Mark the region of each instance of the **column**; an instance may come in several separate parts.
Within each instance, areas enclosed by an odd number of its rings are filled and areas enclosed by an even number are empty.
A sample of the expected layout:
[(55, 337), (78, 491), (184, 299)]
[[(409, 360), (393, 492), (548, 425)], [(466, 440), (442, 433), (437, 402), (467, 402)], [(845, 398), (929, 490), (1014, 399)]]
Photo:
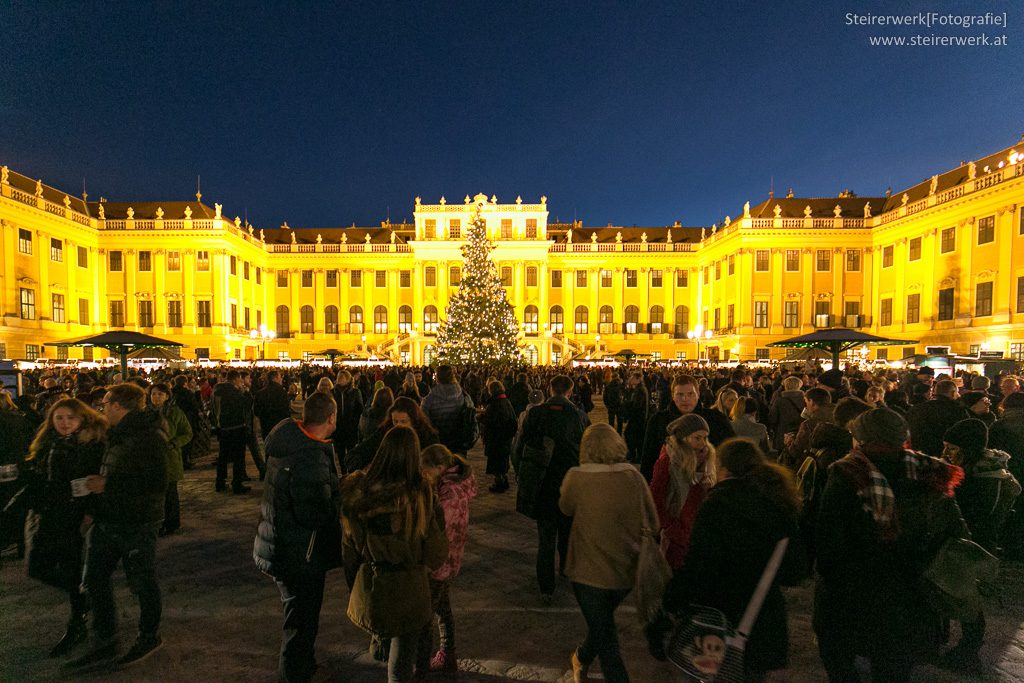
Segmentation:
[(396, 268), (392, 267), (387, 269), (388, 297), (388, 334), (390, 335), (393, 331), (397, 334), (397, 325), (399, 302), (399, 291), (398, 282), (399, 274)]
[[(771, 334), (780, 334), (784, 329), (784, 311), (786, 299), (786, 295), (783, 290), (784, 253), (782, 249), (772, 248), (770, 252), (770, 263), (772, 283), (771, 301), (769, 305), (770, 317), (768, 328)], [(809, 289), (806, 287), (797, 304), (802, 307), (810, 295)], [(749, 321), (752, 330), (757, 331), (751, 314), (745, 319)], [(806, 324), (806, 317), (798, 320), (799, 330)], [(748, 302), (752, 309), (752, 292)], [(753, 267), (757, 264), (752, 264), (749, 272), (753, 272)]]
[[(1014, 274), (1012, 267), (1013, 239), (1013, 220), (1015, 216), (1016, 205), (1011, 204), (998, 208), (996, 222), (996, 243), (999, 247), (999, 266), (996, 271), (993, 287), (993, 324), (1008, 324), (1011, 320), (1010, 316), (1015, 310), (1016, 290)], [(1008, 350), (1005, 348), (996, 350)]]
[(185, 249), (182, 256), (183, 280), (182, 320), (183, 330), (190, 329), (192, 335), (196, 334), (196, 312), (195, 289), (196, 255), (195, 249)]
[[(71, 245), (70, 242), (65, 242), (65, 258), (64, 265), (67, 275), (67, 290), (65, 303), (66, 317), (66, 321), (76, 321), (81, 324), (78, 303), (77, 274), (78, 269), (77, 260), (77, 245)], [(72, 259), (74, 259), (74, 265), (72, 265)]]
[(49, 236), (40, 231), (36, 231), (38, 246), (36, 257), (39, 265), (39, 289), (36, 303), (38, 320), (45, 318), (52, 320), (52, 297), (49, 284), (49, 263), (50, 259), (49, 252)]
[(902, 331), (904, 327), (906, 304), (906, 269), (908, 265), (907, 251), (907, 238), (903, 237), (896, 243), (894, 251), (894, 261), (896, 280), (895, 290), (893, 294), (893, 326)]
[(600, 329), (600, 304), (599, 300), (600, 280), (600, 269), (592, 267), (588, 269), (589, 301), (588, 305), (589, 317), (589, 333), (592, 335), (598, 334)]
[(838, 326), (845, 327), (845, 298), (844, 273), (845, 271), (843, 259), (844, 249), (836, 246), (833, 250), (831, 263), (833, 275), (832, 304), (832, 309), (833, 320), (838, 321)]
[(924, 236), (922, 249), (927, 261), (922, 267), (922, 276), (924, 280), (920, 303), (921, 321), (928, 324), (929, 329), (934, 329), (934, 323), (936, 311), (935, 303), (936, 293), (936, 259), (937, 247), (936, 242), (937, 228), (933, 228)]
[(880, 274), (881, 248), (873, 246), (865, 250), (865, 264), (870, 263), (871, 271), (871, 278), (870, 297), (867, 299), (870, 305), (871, 324), (871, 328), (877, 333), (879, 326), (880, 299), (879, 295), (880, 281)]
[(437, 274), (436, 279), (437, 286), (436, 291), (436, 299), (439, 316), (443, 316), (448, 304), (449, 297), (449, 293), (451, 285), (449, 275), (449, 262), (445, 261), (438, 261), (435, 266)]
[(166, 334), (168, 329), (167, 322), (166, 298), (165, 294), (166, 286), (166, 267), (167, 263), (166, 250), (158, 249), (153, 251), (154, 285), (154, 291), (152, 295), (154, 324), (161, 327), (162, 333)]
[(3, 251), (2, 255), (3, 261), (3, 297), (0, 301), (0, 322), (7, 317), (18, 317), (17, 298), (19, 294), (15, 276), (14, 263), (17, 252), (17, 226), (6, 221), (0, 221), (0, 228), (3, 232)]
[(125, 312), (125, 327), (137, 327), (138, 323), (137, 299), (136, 297), (137, 287), (138, 257), (138, 251), (133, 249), (124, 250), (124, 256), (123, 258), (125, 302), (124, 306)]
[[(326, 299), (326, 280), (325, 269), (321, 268), (315, 268), (313, 273), (314, 309), (314, 333), (315, 337), (325, 333), (325, 314), (327, 302)], [(242, 305), (241, 299), (238, 305)]]
[[(299, 311), (300, 305), (300, 297), (301, 281), (299, 268), (292, 268), (288, 270), (289, 274), (289, 330), (293, 337), (301, 332)], [(300, 352), (298, 358), (302, 357)]]
[(815, 266), (814, 259), (814, 254), (812, 248), (804, 248), (801, 255), (802, 259), (802, 276), (803, 290), (801, 302), (801, 319), (800, 323), (802, 328), (809, 320), (812, 326), (817, 322), (814, 317), (815, 295), (813, 284), (813, 275)]
[(107, 271), (106, 250), (97, 248), (96, 250), (90, 249), (90, 258), (95, 258), (95, 265), (92, 269), (93, 289), (92, 304), (93, 308), (92, 322), (98, 326), (106, 326), (108, 323), (109, 300), (105, 297), (101, 299), (100, 292), (106, 292), (106, 287), (100, 288), (100, 278), (102, 273), (105, 281)]

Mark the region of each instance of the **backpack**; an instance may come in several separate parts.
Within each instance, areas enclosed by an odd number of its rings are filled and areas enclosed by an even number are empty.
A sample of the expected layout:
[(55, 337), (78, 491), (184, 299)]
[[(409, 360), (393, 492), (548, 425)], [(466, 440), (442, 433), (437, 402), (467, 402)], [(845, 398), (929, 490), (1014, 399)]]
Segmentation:
[(476, 443), (479, 437), (479, 424), (476, 409), (468, 395), (463, 393), (463, 403), (459, 410), (458, 420), (460, 437), (459, 441), (465, 451), (470, 450)]
[(796, 474), (797, 486), (805, 507), (817, 506), (817, 494), (824, 488), (824, 483), (819, 475), (819, 468), (817, 458), (821, 451), (816, 451), (813, 455), (807, 456), (799, 468)]

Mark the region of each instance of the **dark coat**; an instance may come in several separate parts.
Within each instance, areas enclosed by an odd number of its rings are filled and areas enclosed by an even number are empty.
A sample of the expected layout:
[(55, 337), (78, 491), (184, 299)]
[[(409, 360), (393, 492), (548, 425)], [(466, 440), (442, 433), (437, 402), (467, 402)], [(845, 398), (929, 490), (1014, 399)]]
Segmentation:
[(943, 396), (938, 397), (913, 406), (907, 414), (912, 448), (934, 457), (941, 457), (943, 449), (943, 436), (948, 429), (958, 422), (972, 416), (962, 403)]
[(766, 498), (745, 478), (722, 480), (711, 490), (697, 515), (685, 564), (673, 577), (664, 595), (664, 606), (670, 613), (679, 613), (692, 603), (722, 610), (733, 627), (737, 627), (777, 542), (787, 536), (790, 540), (783, 562), (750, 634), (743, 663), (748, 672), (763, 672), (786, 667), (788, 640), (786, 605), (778, 585), (794, 585), (806, 576), (805, 565), (795, 511), (788, 511)]
[(1020, 484), (1007, 468), (1010, 456), (1002, 451), (985, 449), (978, 462), (965, 473), (965, 478), (956, 489), (956, 498), (974, 541), (993, 553), (997, 551), (1002, 530), (1012, 507), (1021, 490)]
[(244, 431), (252, 427), (252, 402), (246, 394), (229, 382), (218, 383), (215, 388), (213, 396), (213, 407), (214, 425), (223, 433), (227, 432)]
[(1019, 481), (1024, 481), (1024, 411), (1010, 410), (1004, 412), (1003, 416), (993, 424), (989, 432), (988, 448), (1005, 451), (1011, 456), (1009, 461), (1008, 468)]
[(536, 509), (538, 518), (554, 518), (559, 514), (558, 503), (562, 481), (570, 468), (579, 466), (579, 448), (583, 433), (590, 424), (589, 418), (565, 397), (556, 395), (551, 397), (543, 404), (531, 408), (527, 413), (523, 428), (522, 441), (537, 449), (543, 449), (543, 438), (553, 439), (554, 447), (551, 460), (540, 484)]
[(502, 394), (497, 394), (488, 401), (486, 408), (480, 418), (481, 429), (487, 466), (486, 473), (492, 475), (507, 475), (512, 447), (512, 442), (518, 427), (518, 422), (515, 410), (510, 401)]
[(156, 524), (164, 519), (164, 502), (167, 483), (167, 465), (169, 449), (163, 418), (154, 410), (131, 411), (107, 432), (108, 445), (103, 460), (101, 474), (106, 477), (105, 490), (98, 497), (95, 516), (97, 522), (130, 526)]
[(473, 445), (468, 442), (475, 442), (477, 434), (469, 434), (467, 428), (469, 423), (465, 419), (466, 411), (474, 409), (475, 405), (468, 389), (465, 393), (458, 384), (437, 384), (423, 400), (421, 406), (433, 426), (438, 430), (440, 442), (454, 452), (464, 453)]
[(780, 391), (774, 395), (770, 405), (766, 424), (773, 432), (773, 446), (776, 451), (782, 451), (785, 445), (784, 438), (786, 433), (797, 431), (802, 420), (801, 415), (805, 405), (802, 391), (795, 390), (793, 391)]
[(529, 385), (523, 382), (514, 383), (508, 393), (508, 398), (517, 416), (525, 410), (529, 402), (529, 397), (530, 389)]
[(332, 437), (337, 450), (340, 447), (345, 449), (350, 448), (358, 442), (360, 418), (364, 408), (361, 392), (355, 387), (351, 385), (344, 387), (338, 385), (333, 388), (333, 395), (337, 405), (337, 427)]
[(613, 415), (618, 416), (623, 399), (623, 385), (619, 377), (614, 375), (610, 382), (604, 387), (603, 396), (603, 401), (610, 417)]
[(291, 417), (291, 408), (286, 387), (270, 380), (265, 387), (257, 391), (253, 396), (254, 400), (253, 409), (255, 416), (259, 419), (262, 436), (266, 438), (277, 424)]
[[(640, 471), (649, 482), (652, 478), (654, 466), (657, 461), (664, 443), (667, 436), (667, 425), (683, 415), (673, 402), (669, 400), (668, 407), (652, 415), (648, 421), (646, 427), (641, 454)], [(702, 417), (709, 425), (709, 441), (715, 446), (736, 435), (729, 419), (717, 410), (697, 407), (693, 413)]]
[(268, 436), (266, 443), (267, 467), (266, 480), (253, 552), (254, 561), (261, 571), (276, 578), (301, 577), (307, 573), (319, 573), (340, 566), (340, 497), (339, 482), (335, 468), (333, 446), (330, 441), (320, 441), (311, 437), (293, 419), (278, 424)]
[[(387, 424), (379, 424), (374, 432), (347, 451), (341, 460), (345, 474), (363, 469), (371, 463), (385, 435), (392, 428), (389, 420)], [(421, 449), (439, 443), (437, 433), (429, 430), (423, 430), (418, 433)]]

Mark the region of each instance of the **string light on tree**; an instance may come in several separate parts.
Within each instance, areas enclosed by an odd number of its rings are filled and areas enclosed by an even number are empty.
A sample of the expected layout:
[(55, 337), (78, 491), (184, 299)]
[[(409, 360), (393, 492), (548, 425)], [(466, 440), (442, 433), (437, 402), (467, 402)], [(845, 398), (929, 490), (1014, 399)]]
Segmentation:
[(521, 356), (521, 349), (518, 339), (519, 323), (498, 275), (496, 266), (489, 256), (493, 246), (486, 234), (486, 225), (478, 206), (467, 234), (467, 243), (461, 247), (463, 259), (462, 276), (458, 292), (449, 300), (444, 319), (440, 321), (437, 340), (438, 358), (441, 362), (462, 363), (518, 362)]

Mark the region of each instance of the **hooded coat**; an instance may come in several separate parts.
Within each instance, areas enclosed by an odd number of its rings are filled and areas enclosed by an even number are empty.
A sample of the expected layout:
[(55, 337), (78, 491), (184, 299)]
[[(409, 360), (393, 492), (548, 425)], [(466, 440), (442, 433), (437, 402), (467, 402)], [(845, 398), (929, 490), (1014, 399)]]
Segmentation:
[(444, 516), (444, 527), (448, 543), (448, 558), (444, 564), (430, 574), (430, 578), (436, 581), (443, 581), (452, 579), (460, 573), (465, 547), (468, 537), (469, 507), (470, 502), (477, 494), (476, 480), (470, 468), (459, 461), (453, 466), (442, 472), (438, 479), (437, 486), (438, 500)]
[(994, 554), (999, 544), (1000, 535), (1014, 502), (1021, 492), (1021, 486), (1008, 469), (1010, 455), (1004, 452), (986, 448), (975, 465), (965, 472), (965, 478), (956, 491), (956, 498), (974, 541)]

